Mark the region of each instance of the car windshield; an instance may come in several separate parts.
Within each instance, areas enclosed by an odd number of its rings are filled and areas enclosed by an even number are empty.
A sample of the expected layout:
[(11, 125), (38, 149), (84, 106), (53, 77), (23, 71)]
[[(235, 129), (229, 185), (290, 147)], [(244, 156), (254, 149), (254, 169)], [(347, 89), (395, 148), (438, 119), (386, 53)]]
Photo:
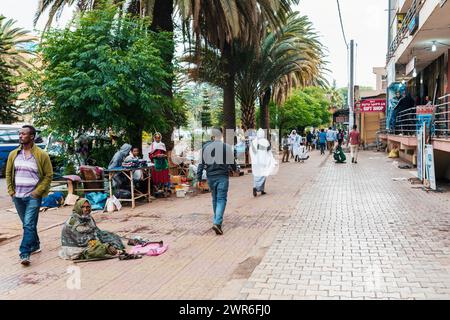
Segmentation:
[[(19, 129), (0, 129), (0, 144), (19, 144)], [(39, 135), (40, 131), (37, 131), (35, 142), (39, 144), (44, 143), (44, 142), (43, 138)]]
[(14, 144), (19, 143), (19, 133), (18, 129), (0, 129), (0, 143), (3, 144)]

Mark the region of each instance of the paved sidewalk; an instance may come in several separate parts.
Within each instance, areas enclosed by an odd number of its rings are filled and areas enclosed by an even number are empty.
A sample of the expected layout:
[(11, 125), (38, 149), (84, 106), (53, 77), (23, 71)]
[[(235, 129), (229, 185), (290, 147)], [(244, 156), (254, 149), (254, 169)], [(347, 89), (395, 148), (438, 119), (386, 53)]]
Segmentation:
[(296, 208), (279, 232), (272, 246), (240, 292), (248, 299), (450, 299), (450, 192), (442, 193), (426, 193), (407, 181), (392, 181), (397, 177), (411, 178), (411, 173), (394, 167), (389, 159), (382, 154), (364, 151), (358, 164), (336, 164), (330, 161), (320, 170), (315, 181), (302, 193)]
[[(24, 269), (18, 262), (18, 250), (21, 232), (21, 226), (15, 214), (0, 211), (0, 233), (8, 234), (10, 239), (0, 242), (0, 299), (219, 299), (231, 299), (240, 298), (240, 290), (268, 249), (281, 226), (295, 208), (296, 201), (305, 188), (313, 183), (313, 178), (324, 159), (318, 157), (303, 164), (294, 163), (284, 164), (277, 176), (270, 178), (267, 184), (267, 195), (254, 199), (252, 193), (252, 175), (231, 179), (229, 198), (224, 221), (224, 236), (219, 237), (211, 230), (212, 222), (211, 194), (205, 194), (187, 199), (163, 199), (139, 206), (134, 210), (128, 208), (118, 213), (93, 215), (101, 229), (116, 232), (123, 237), (141, 236), (156, 240), (162, 240), (169, 245), (169, 250), (161, 256), (126, 261), (112, 260), (77, 264), (59, 259), (57, 255), (60, 245), (61, 225), (70, 214), (70, 208), (48, 212), (41, 215), (39, 227), (43, 252), (32, 256), (32, 266)], [(67, 284), (71, 279), (72, 266), (80, 267), (81, 290), (69, 290)]]
[[(24, 268), (17, 262), (21, 228), (16, 215), (0, 209), (0, 299), (381, 299), (450, 299), (450, 193), (427, 193), (406, 181), (393, 181), (392, 177), (412, 177), (410, 171), (397, 169), (383, 153), (363, 152), (359, 164), (335, 164), (330, 157), (313, 152), (311, 159), (301, 164), (295, 163), (283, 164), (278, 175), (269, 179), (267, 186), (268, 195), (256, 198), (251, 195), (252, 175), (232, 179), (224, 224), (225, 236), (217, 237), (211, 229), (211, 202), (210, 193), (184, 199), (164, 199), (112, 214), (94, 214), (100, 228), (116, 232), (125, 238), (137, 235), (166, 242), (170, 249), (161, 256), (128, 261), (113, 260), (76, 264), (58, 258), (61, 226), (70, 213), (70, 208), (48, 212), (41, 215), (39, 228), (43, 252), (32, 257), (32, 267)], [(80, 268), (81, 290), (68, 289), (74, 265)]]

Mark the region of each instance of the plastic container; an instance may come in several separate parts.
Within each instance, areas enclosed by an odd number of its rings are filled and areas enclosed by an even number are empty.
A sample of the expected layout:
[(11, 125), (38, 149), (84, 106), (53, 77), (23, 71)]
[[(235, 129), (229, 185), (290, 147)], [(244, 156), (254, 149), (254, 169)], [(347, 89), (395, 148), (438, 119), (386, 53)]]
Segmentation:
[(184, 198), (186, 195), (186, 191), (183, 189), (178, 189), (176, 192), (176, 197), (179, 198)]

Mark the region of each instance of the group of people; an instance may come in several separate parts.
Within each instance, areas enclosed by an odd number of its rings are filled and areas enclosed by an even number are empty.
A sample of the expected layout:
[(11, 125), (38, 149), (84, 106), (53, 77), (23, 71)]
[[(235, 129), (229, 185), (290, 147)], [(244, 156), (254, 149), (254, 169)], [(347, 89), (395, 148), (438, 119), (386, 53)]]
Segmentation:
[[(5, 171), (7, 190), (14, 204), (23, 227), (23, 235), (19, 250), (19, 257), (22, 265), (27, 266), (31, 263), (31, 255), (41, 251), (37, 227), (42, 199), (48, 196), (53, 176), (53, 167), (48, 153), (40, 148), (35, 144), (36, 130), (33, 126), (25, 125), (19, 131), (19, 140), (20, 146), (9, 154)], [(123, 251), (124, 247), (117, 235), (100, 230), (96, 227), (95, 222), (90, 215), (91, 205), (87, 199), (81, 199), (75, 205), (72, 215), (64, 225), (61, 238), (62, 244), (61, 257), (67, 259), (98, 258), (102, 256), (113, 255)], [(152, 172), (152, 180), (155, 188), (168, 187), (169, 183), (169, 175), (167, 154), (165, 145), (161, 142), (162, 134), (156, 133), (148, 156), (153, 163)], [(119, 167), (124, 163), (139, 160), (140, 149), (125, 143), (113, 157), (108, 167), (109, 169)], [(119, 188), (125, 183), (123, 177), (116, 175), (113, 183)], [(137, 182), (143, 179), (142, 172), (137, 170), (132, 177)]]
[(302, 162), (309, 158), (308, 152), (314, 150), (320, 150), (320, 155), (325, 155), (325, 150), (328, 150), (330, 155), (333, 154), (336, 161), (343, 164), (346, 160), (342, 147), (346, 142), (351, 151), (352, 163), (357, 163), (358, 153), (358, 148), (360, 144), (360, 136), (356, 124), (348, 135), (344, 129), (338, 129), (336, 130), (331, 127), (327, 129), (322, 129), (318, 130), (314, 129), (308, 131), (304, 137), (298, 134), (296, 130), (292, 130), (291, 134), (286, 134), (282, 139), (282, 143), (283, 153), (282, 162), (289, 162), (289, 159), (293, 159), (297, 162)]
[(308, 152), (309, 148), (308, 136), (305, 138), (298, 134), (296, 130), (291, 130), (291, 134), (287, 135), (282, 138), (282, 143), (283, 153), (282, 162), (289, 162), (289, 159), (294, 159), (295, 162), (303, 162), (309, 158)]
[[(154, 133), (153, 141), (150, 147), (149, 156), (150, 161), (153, 163), (152, 170), (152, 184), (155, 192), (161, 192), (166, 193), (170, 192), (170, 185), (169, 168), (166, 145), (162, 141), (162, 135), (159, 133)], [(114, 155), (109, 164), (107, 169), (112, 169), (120, 167), (125, 163), (139, 161), (141, 152), (139, 147), (125, 143)], [(128, 186), (128, 179), (122, 174), (115, 174), (113, 180), (113, 186), (117, 189), (126, 189)], [(145, 188), (145, 184), (141, 184), (144, 178), (142, 171), (138, 170), (133, 172), (133, 179), (139, 189)]]
[[(33, 142), (37, 131), (31, 126), (24, 126), (19, 133), (20, 147), (9, 154), (6, 170), (6, 177), (8, 192), (11, 196), (23, 225), (23, 237), (20, 247), (20, 259), (22, 264), (26, 266), (30, 264), (30, 256), (40, 251), (40, 243), (37, 231), (38, 217), (42, 199), (48, 195), (53, 175), (52, 165), (48, 154)], [(124, 252), (124, 247), (119, 237), (112, 233), (100, 230), (91, 215), (91, 205), (87, 199), (80, 199), (76, 204), (71, 215), (63, 227), (61, 239), (62, 246), (60, 257), (67, 259), (92, 259), (113, 256)], [(210, 141), (203, 145), (201, 159), (197, 167), (196, 180), (198, 184), (206, 178), (212, 196), (213, 212), (213, 229), (218, 236), (223, 234), (222, 224), (228, 196), (230, 171), (237, 171), (235, 155), (230, 145), (222, 142), (222, 131), (217, 129)], [(275, 174), (278, 167), (277, 162), (273, 154), (270, 141), (266, 137), (266, 132), (259, 128), (256, 138), (252, 140), (249, 150), (252, 164), (253, 184), (253, 196), (266, 194), (265, 186), (268, 176)], [(303, 161), (309, 157), (307, 147), (311, 150), (315, 138), (319, 141), (322, 154), (325, 142), (328, 138), (338, 142), (337, 149), (342, 151), (343, 135), (333, 134), (330, 128), (327, 133), (322, 129), (319, 134), (311, 132), (303, 139), (294, 129), (290, 135), (283, 138), (283, 162), (289, 162), (289, 156), (293, 156), (296, 161)], [(156, 133), (148, 155), (154, 165), (152, 169), (152, 179), (156, 189), (169, 187), (169, 170), (166, 146), (161, 140), (161, 134)], [(123, 162), (139, 160), (140, 149), (125, 143), (114, 156), (109, 165), (110, 168), (121, 166)], [(349, 135), (349, 141), (353, 163), (357, 163), (358, 149), (360, 142), (359, 133), (355, 125)], [(142, 175), (134, 175), (132, 179), (141, 180)], [(328, 144), (330, 149), (335, 145)], [(116, 180), (119, 185), (122, 181)]]

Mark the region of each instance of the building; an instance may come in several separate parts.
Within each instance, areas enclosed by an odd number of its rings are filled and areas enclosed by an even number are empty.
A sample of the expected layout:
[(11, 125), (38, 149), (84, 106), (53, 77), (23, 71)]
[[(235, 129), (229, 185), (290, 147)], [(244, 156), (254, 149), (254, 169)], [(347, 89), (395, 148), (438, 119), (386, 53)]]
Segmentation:
[[(386, 133), (380, 137), (386, 142), (389, 148), (394, 146), (399, 147), (401, 157), (417, 165), (418, 143), (417, 134), (421, 117), (426, 114), (429, 120), (428, 126), (431, 130), (430, 143), (434, 149), (435, 166), (437, 179), (442, 178), (450, 179), (449, 99), (450, 95), (450, 88), (449, 84), (450, 72), (449, 58), (450, 50), (450, 1), (444, 0), (388, 0), (389, 9), (388, 46), (386, 70), (387, 70), (387, 92)], [(417, 107), (428, 104), (431, 108)]]

